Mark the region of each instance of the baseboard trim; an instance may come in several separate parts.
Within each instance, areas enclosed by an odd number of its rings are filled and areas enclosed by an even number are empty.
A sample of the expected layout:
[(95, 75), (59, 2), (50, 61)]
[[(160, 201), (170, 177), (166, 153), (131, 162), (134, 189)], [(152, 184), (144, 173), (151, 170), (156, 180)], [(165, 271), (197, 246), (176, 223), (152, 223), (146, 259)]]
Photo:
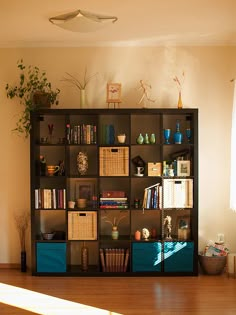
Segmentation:
[(0, 269), (20, 269), (20, 264), (8, 263), (0, 263)]

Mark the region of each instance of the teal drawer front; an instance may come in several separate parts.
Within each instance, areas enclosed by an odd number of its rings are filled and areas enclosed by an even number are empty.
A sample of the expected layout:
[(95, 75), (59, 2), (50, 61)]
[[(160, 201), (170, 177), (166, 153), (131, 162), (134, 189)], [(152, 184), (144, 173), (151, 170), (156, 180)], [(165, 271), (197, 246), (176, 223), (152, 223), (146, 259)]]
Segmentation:
[(66, 272), (66, 243), (37, 243), (36, 245), (37, 259), (37, 272)]
[(194, 246), (193, 242), (165, 242), (164, 245), (164, 271), (167, 272), (192, 272), (193, 270), (193, 258)]
[(138, 242), (132, 244), (132, 271), (134, 272), (151, 271), (161, 271), (161, 243), (157, 242), (153, 242), (147, 243), (142, 242), (138, 243)]

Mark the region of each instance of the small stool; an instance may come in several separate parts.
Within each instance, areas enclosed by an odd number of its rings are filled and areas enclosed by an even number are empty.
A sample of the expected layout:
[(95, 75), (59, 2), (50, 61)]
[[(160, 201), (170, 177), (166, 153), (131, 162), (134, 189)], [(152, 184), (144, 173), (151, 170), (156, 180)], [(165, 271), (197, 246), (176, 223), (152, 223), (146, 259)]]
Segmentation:
[(229, 253), (227, 256), (227, 270), (228, 278), (232, 273), (233, 275), (233, 277), (236, 278), (236, 253)]

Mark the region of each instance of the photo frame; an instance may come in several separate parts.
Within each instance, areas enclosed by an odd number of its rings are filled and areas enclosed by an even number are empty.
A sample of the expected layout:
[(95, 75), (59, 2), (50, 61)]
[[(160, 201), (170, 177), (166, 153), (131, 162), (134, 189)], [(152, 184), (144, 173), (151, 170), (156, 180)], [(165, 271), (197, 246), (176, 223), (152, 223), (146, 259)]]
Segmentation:
[(182, 228), (190, 228), (190, 216), (188, 215), (183, 215), (181, 216), (177, 216), (176, 223), (176, 225), (177, 229)]
[(190, 161), (188, 160), (177, 160), (177, 176), (190, 176)]
[(121, 103), (121, 84), (119, 83), (108, 83), (107, 86), (107, 103)]
[(87, 201), (88, 206), (91, 206), (93, 197), (95, 194), (95, 186), (94, 182), (88, 180), (86, 181), (82, 181), (79, 180), (75, 182), (75, 200), (80, 199), (86, 199)]
[(190, 233), (191, 229), (190, 222), (190, 216), (186, 215), (187, 216), (178, 216), (176, 221), (177, 231), (178, 239), (181, 240), (186, 240), (190, 238)]

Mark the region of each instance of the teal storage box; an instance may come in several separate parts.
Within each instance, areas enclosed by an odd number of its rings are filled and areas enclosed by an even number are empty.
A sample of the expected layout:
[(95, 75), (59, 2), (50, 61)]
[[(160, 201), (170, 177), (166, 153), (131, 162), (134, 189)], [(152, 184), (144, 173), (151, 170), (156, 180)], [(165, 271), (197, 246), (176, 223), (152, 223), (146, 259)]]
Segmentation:
[(164, 245), (164, 271), (167, 272), (193, 272), (193, 258), (194, 246), (193, 242), (165, 242)]
[(37, 262), (37, 272), (66, 272), (66, 243), (48, 243), (44, 242), (46, 243), (38, 243), (36, 244)]
[(151, 271), (157, 271), (155, 272), (161, 271), (161, 243), (159, 242), (134, 242), (132, 245), (132, 271), (134, 272)]

